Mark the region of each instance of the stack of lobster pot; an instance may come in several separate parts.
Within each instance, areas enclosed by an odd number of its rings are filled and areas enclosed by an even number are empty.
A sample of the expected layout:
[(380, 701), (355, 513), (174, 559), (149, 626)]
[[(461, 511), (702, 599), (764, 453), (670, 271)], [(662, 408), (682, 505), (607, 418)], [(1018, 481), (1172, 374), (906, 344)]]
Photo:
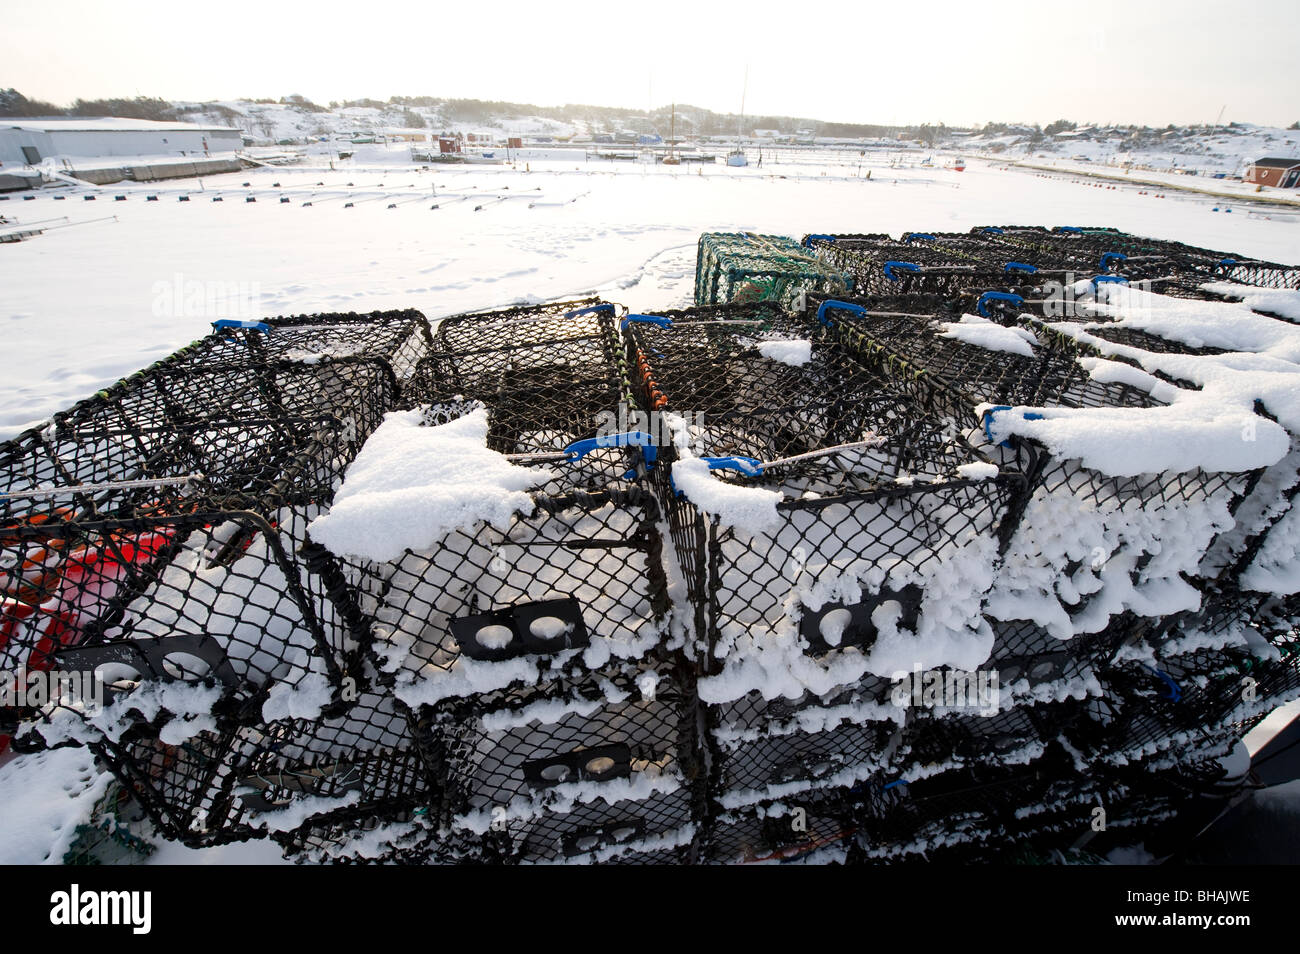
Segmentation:
[[(1155, 654), (1144, 662), (1162, 680), (1164, 700), (1178, 744), (1218, 748), (1238, 738), (1273, 707), (1300, 693), (1294, 606), (1300, 584), (1292, 570), (1298, 557), (1295, 500), (1300, 484), (1300, 455), (1296, 438), (1300, 415), (1285, 391), (1270, 390), (1259, 400), (1259, 409), (1287, 429), (1291, 451), (1257, 476), (1235, 512), (1235, 525), (1218, 537), (1190, 578), (1203, 594), (1199, 605), (1169, 618), (1167, 625), (1149, 638)], [(1150, 370), (1169, 386), (1193, 392), (1215, 374), (1232, 374), (1237, 363), (1252, 369), (1257, 385), (1269, 376), (1295, 374), (1274, 354), (1300, 355), (1300, 328), (1250, 307), (1248, 290), (1241, 293), (1247, 302), (1177, 298), (1109, 282), (1098, 287), (1091, 299), (1063, 313), (1048, 302), (1031, 300), (989, 301), (993, 312), (1034, 332), (1041, 340), (1079, 349), (1090, 356)], [(1144, 729), (1148, 744), (1164, 747), (1171, 742), (1158, 738), (1163, 722), (1148, 720)], [(1275, 296), (1300, 293), (1271, 291)]]
[(595, 300), (443, 318), (435, 332), (433, 349), (416, 370), (407, 409), (388, 418), (350, 470), (337, 506), (313, 531), (334, 553), (372, 631), (375, 676), (408, 715), (439, 793), (433, 820), (444, 832), (437, 857), (495, 863), (669, 861), (688, 860), (696, 832), (700, 786), (692, 679), (678, 663), (682, 635), (674, 630), (663, 563), (660, 509), (645, 477), (656, 451), (621, 399), (615, 307)]
[(218, 323), (214, 333), (0, 447), (3, 566), (3, 651), (8, 668), (59, 676), (59, 693), (9, 711), (18, 747), (79, 742), (91, 745), (165, 836), (197, 846), (291, 832), (340, 810), (362, 819), (367, 804), (416, 804), (427, 786), (400, 712), (361, 683), (364, 631), (329, 554), (313, 545), (306, 526), (328, 508), (346, 467), (367, 435), (397, 402), (402, 384), (429, 343), (428, 323), (415, 311)]
[(844, 294), (851, 290), (849, 279), (790, 237), (745, 233), (702, 233), (698, 243), (695, 282), (695, 304), (700, 306), (736, 302), (772, 301), (791, 306), (801, 292), (822, 292), (832, 294)]
[[(1202, 748), (1168, 708), (1179, 694), (1167, 673), (1152, 665), (1118, 661), (1144, 658), (1174, 617), (1201, 606), (1201, 593), (1194, 584), (1203, 559), (1233, 531), (1235, 515), (1260, 473), (1209, 472), (1194, 467), (1123, 476), (1049, 450), (1033, 438), (999, 434), (999, 416), (1036, 408), (1159, 408), (1171, 398), (1150, 375), (1090, 375), (1078, 358), (1086, 356), (1077, 344), (1058, 336), (1040, 340), (1022, 328), (1004, 327), (985, 317), (937, 314), (931, 303), (865, 298), (856, 302), (815, 302), (820, 321), (875, 368), (907, 386), (918, 399), (973, 435), (992, 456), (1014, 463), (1030, 476), (1029, 493), (1017, 527), (998, 565), (986, 608), (1000, 635), (991, 657), (1027, 704), (1068, 696), (1082, 701), (1081, 709), (1060, 727), (1075, 749), (1093, 761), (1113, 765), (1161, 755), (1160, 765), (1174, 768), (1226, 752), (1223, 744)], [(986, 315), (991, 301), (1014, 297), (992, 292), (978, 303)], [(1016, 340), (990, 344), (989, 330)]]
[(699, 693), (705, 712), (710, 760), (710, 823), (702, 856), (716, 862), (848, 852), (855, 803), (901, 779), (956, 770), (967, 764), (1030, 759), (1042, 749), (1040, 723), (1000, 709), (996, 688), (935, 700), (922, 690), (922, 676), (957, 670), (974, 686), (996, 636), (982, 612), (1000, 547), (1014, 528), (1015, 503), (1024, 496), (1025, 478), (1012, 466), (1001, 467), (885, 375), (868, 368), (812, 319), (760, 303), (625, 317), (630, 385), (640, 403), (659, 412), (671, 431), (672, 445), (661, 450), (658, 484), (665, 500), (675, 551), (696, 616)]

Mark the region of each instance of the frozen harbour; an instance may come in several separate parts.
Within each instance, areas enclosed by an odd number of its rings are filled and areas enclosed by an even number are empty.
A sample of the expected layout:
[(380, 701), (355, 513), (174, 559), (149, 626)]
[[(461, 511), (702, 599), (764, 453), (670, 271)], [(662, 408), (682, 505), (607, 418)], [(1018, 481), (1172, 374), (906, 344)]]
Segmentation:
[(54, 190), (0, 204), (0, 213), (18, 227), (50, 230), (6, 247), (0, 261), (8, 373), (0, 393), (0, 436), (6, 437), (204, 334), (214, 318), (416, 307), (432, 319), (469, 310), (597, 291), (638, 311), (684, 304), (690, 299), (696, 237), (703, 230), (746, 230), (799, 236), (811, 230), (900, 234), (906, 228), (952, 231), (993, 223), (1097, 224), (1288, 263), (1300, 257), (1300, 224), (1290, 215), (1239, 206), (1226, 215), (1211, 197), (1101, 185), (1091, 180), (1047, 177), (971, 159), (965, 172), (890, 165), (889, 156), (838, 152), (769, 155), (761, 168), (730, 169), (721, 165), (666, 167), (563, 156), (561, 150), (521, 154), (513, 166), (450, 166), (422, 172), (405, 147), (361, 146), (345, 168), (329, 171), (326, 157), (308, 157), (307, 164), (212, 177), (203, 182), (121, 183), (54, 200)]

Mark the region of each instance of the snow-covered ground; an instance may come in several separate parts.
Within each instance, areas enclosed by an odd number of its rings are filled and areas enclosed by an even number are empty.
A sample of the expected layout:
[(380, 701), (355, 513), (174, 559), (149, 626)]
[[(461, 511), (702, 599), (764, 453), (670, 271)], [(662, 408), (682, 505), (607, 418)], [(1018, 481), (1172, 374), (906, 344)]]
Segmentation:
[(730, 169), (721, 165), (652, 166), (544, 152), (509, 165), (450, 166), (422, 172), (410, 159), (408, 146), (358, 146), (354, 157), (331, 171), (327, 156), (308, 156), (302, 165), (186, 180), (84, 189), (56, 202), (54, 190), (0, 204), (12, 227), (49, 230), (0, 250), (7, 371), (0, 386), (0, 435), (5, 437), (202, 335), (214, 318), (415, 306), (432, 318), (472, 309), (598, 290), (612, 299), (641, 310), (686, 303), (692, 290), (695, 242), (700, 231), (740, 229), (787, 234), (845, 231), (963, 230), (979, 224), (1031, 223), (1104, 225), (1290, 263), (1300, 260), (1300, 225), (1290, 217), (1215, 213), (1212, 198), (1171, 192), (1161, 199), (1134, 189), (1097, 188), (974, 159), (963, 174), (938, 168), (895, 167), (886, 156), (766, 154), (763, 168)]

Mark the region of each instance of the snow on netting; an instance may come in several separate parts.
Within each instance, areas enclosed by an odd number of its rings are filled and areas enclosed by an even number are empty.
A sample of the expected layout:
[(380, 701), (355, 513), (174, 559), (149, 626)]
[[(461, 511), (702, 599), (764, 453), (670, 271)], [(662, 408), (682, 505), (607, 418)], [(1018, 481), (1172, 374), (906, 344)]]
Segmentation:
[(1168, 392), (1175, 402), (1201, 395), (1206, 401), (1249, 406), (1286, 430), (1290, 447), (1284, 457), (1263, 471), (1235, 512), (1238, 525), (1217, 543), (1202, 572), (1280, 595), (1300, 590), (1295, 564), (1300, 559), (1293, 502), (1300, 485), (1300, 451), (1295, 438), (1300, 429), (1300, 408), (1293, 381), (1300, 355), (1300, 328), (1254, 310), (1249, 302), (1214, 300), (1191, 301), (1117, 284), (1097, 285), (1089, 301), (1079, 301), (1064, 311), (1050, 307), (1052, 303), (1015, 300), (989, 300), (989, 312), (1000, 313), (1003, 321), (1019, 321), (1039, 338), (1090, 355), (1094, 368), (1119, 361), (1180, 389)]
[(1104, 810), (1107, 827), (1148, 824), (1175, 814), (1186, 799), (1148, 781), (1140, 792), (1113, 777), (1090, 771), (1084, 775), (1064, 757), (1055, 756), (1029, 766), (979, 767), (905, 782), (871, 786), (855, 800), (853, 817), (865, 857), (871, 860), (923, 860), (958, 862), (1009, 856), (1012, 852), (1059, 849), (1089, 830), (1097, 809)]
[[(966, 428), (984, 420), (986, 441), (982, 449), (1030, 476), (1030, 486), (1016, 532), (1003, 556), (988, 604), (989, 615), (1002, 620), (1033, 619), (1061, 638), (1104, 631), (1123, 612), (1157, 618), (1199, 606), (1199, 593), (1186, 582), (1217, 537), (1234, 526), (1233, 516), (1252, 475), (1230, 472), (1259, 466), (1253, 457), (1234, 465), (1242, 426), (1256, 418), (1247, 410), (1220, 425), (1213, 444), (1193, 411), (1155, 414), (1169, 406), (1136, 384), (1150, 386), (1150, 376), (1103, 375), (1084, 367), (1078, 348), (1060, 340), (1040, 341), (1025, 329), (1005, 327), (975, 315), (951, 322), (925, 308), (902, 310), (906, 300), (867, 299), (854, 303), (812, 302), (824, 321), (857, 356), (937, 414)], [(1054, 412), (1077, 414), (1075, 429), (1056, 442), (1056, 453), (1037, 441), (1014, 436), (992, 440), (1003, 412), (1035, 421)], [(1184, 431), (1196, 435), (1201, 454), (1189, 462), (1168, 449)], [(1126, 443), (1118, 437), (1121, 424), (1131, 433), (1162, 433), (1163, 442)], [(1095, 424), (1088, 414), (1105, 414)]]
[(358, 456), (329, 515), (312, 526), (313, 537), (337, 553), (374, 634), (376, 660), (382, 680), (409, 706), (602, 667), (614, 660), (638, 659), (658, 650), (668, 630), (668, 602), (656, 499), (636, 478), (643, 472), (639, 435), (622, 404), (612, 306), (581, 304), (563, 313), (547, 307), (443, 320), (435, 338), (458, 349), (433, 352), (423, 360), (412, 381), (413, 410), (390, 416)]
[(210, 680), (245, 698), (276, 680), (294, 684), (308, 677), (338, 680), (357, 652), (359, 618), (352, 612), (328, 554), (310, 546), (306, 525), (326, 508), (362, 438), (396, 399), (397, 392), (376, 367), (319, 365), (191, 364), (175, 355), (54, 417), (51, 422), (0, 445), (0, 592), (0, 654), (6, 671), (48, 669), (58, 653), (60, 666), (130, 680)]
[(719, 813), (713, 818), (699, 849), (700, 862), (709, 864), (816, 863), (861, 861), (855, 837), (854, 801), (841, 790), (833, 792), (817, 793), (793, 800), (767, 803)]
[[(1175, 241), (1143, 237), (1110, 229), (1061, 227), (1051, 230), (1036, 228), (994, 226), (972, 228), (972, 234), (988, 235), (994, 239), (1022, 246), (1048, 256), (1067, 255), (1076, 257), (1079, 263), (1101, 262), (1101, 255), (1127, 256), (1128, 262), (1115, 258), (1122, 274), (1125, 266), (1132, 268), (1146, 262), (1153, 264), (1159, 262), (1164, 273), (1203, 276), (1205, 281), (1218, 280), (1277, 289), (1300, 289), (1300, 267), (1263, 261), (1233, 253), (1215, 251)], [(1139, 277), (1156, 277), (1150, 274)]]
[[(379, 845), (354, 844), (362, 820), (416, 818), (436, 800), (427, 768), (412, 740), (406, 716), (387, 696), (366, 692), (354, 701), (311, 717), (284, 718), (242, 727), (205, 727), (202, 721), (161, 725), (138, 714), (91, 746), (148, 812), (158, 830), (167, 837), (197, 847), (272, 836), (305, 851), (311, 845), (325, 854), (364, 856)], [(393, 838), (408, 837), (411, 832), (399, 831)]]
[(556, 680), (527, 689), (509, 689), (421, 708), (417, 722), (417, 738), (428, 762), (435, 770), (443, 801), (444, 821), (451, 830), (482, 837), (483, 860), (509, 864), (571, 860), (605, 861), (626, 854), (678, 847), (689, 841), (700, 812), (702, 769), (690, 672), (667, 661), (652, 665), (622, 666), (576, 680)]
[(847, 277), (827, 265), (793, 239), (781, 236), (744, 233), (702, 233), (698, 243), (695, 282), (695, 305), (710, 305), (737, 302), (771, 301), (789, 304), (803, 291), (821, 291), (832, 294), (845, 294), (849, 287)]

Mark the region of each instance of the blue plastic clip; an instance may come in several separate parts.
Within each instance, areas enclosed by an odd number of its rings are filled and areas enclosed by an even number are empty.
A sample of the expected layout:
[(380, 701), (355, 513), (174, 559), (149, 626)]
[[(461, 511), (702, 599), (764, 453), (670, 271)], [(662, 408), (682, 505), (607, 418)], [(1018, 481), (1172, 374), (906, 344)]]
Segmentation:
[(1127, 277), (1116, 275), (1098, 275), (1093, 277), (1090, 281), (1094, 288), (1102, 284), (1129, 284)]
[(1013, 293), (993, 291), (987, 291), (981, 294), (977, 302), (977, 312), (983, 317), (991, 317), (987, 307), (987, 301), (1007, 301), (1015, 307), (1019, 307), (1024, 304), (1025, 299), (1021, 296)]
[(835, 308), (848, 311), (860, 316), (865, 315), (866, 309), (862, 306), (836, 300), (826, 300), (818, 307), (816, 318), (818, 322), (827, 327), (833, 327), (830, 321), (824, 318), (825, 311), (829, 308)]
[(1004, 267), (1004, 273), (1009, 273), (1013, 271), (1022, 271), (1032, 274), (1037, 272), (1037, 267), (1024, 263), (1009, 261)]
[[(997, 405), (986, 410), (983, 415), (984, 429), (987, 438), (991, 441), (994, 439), (991, 432), (993, 420), (997, 414), (1006, 411), (1011, 410), (1011, 406), (1007, 405)], [(1041, 414), (1028, 412), (1023, 415), (1026, 420), (1040, 420), (1044, 418)], [(1006, 441), (1002, 441), (999, 446), (1008, 447), (1011, 445)]]
[(211, 323), (214, 332), (224, 329), (233, 328), (240, 328), (256, 330), (265, 333), (269, 334), (271, 330), (270, 326), (264, 322), (257, 321), (230, 319), (219, 319)]
[[(565, 448), (564, 453), (568, 462), (576, 462), (594, 450), (600, 448), (635, 446), (641, 447), (647, 470), (651, 469), (657, 460), (657, 448), (651, 435), (638, 431), (632, 431), (605, 435), (574, 442)], [(630, 480), (635, 478), (635, 470), (629, 470), (623, 474), (623, 479)]]
[(824, 241), (833, 243), (837, 241), (835, 235), (825, 234), (808, 234), (803, 240), (801, 244), (807, 248), (811, 248), (814, 241)]
[(672, 320), (664, 316), (637, 314), (628, 314), (621, 319), (620, 324), (620, 330), (626, 330), (630, 322), (653, 324), (661, 328), (668, 330), (672, 329)]
[(1167, 691), (1164, 697), (1173, 702), (1177, 702), (1181, 701), (1182, 694), (1179, 686), (1166, 672), (1147, 665), (1146, 668), (1159, 678), (1164, 684)]
[(1109, 261), (1116, 260), (1122, 262), (1127, 260), (1128, 256), (1123, 253), (1117, 252), (1106, 252), (1101, 257), (1099, 265), (1099, 269), (1103, 272), (1107, 272), (1110, 270)]
[[(698, 458), (706, 463), (709, 470), (736, 470), (748, 476), (760, 476), (763, 472), (761, 462), (755, 458), (734, 455), (732, 456), (706, 457)], [(675, 494), (681, 496), (681, 491), (677, 490), (674, 479), (670, 473), (670, 483)]]
[(903, 236), (902, 240), (905, 244), (909, 244), (914, 240), (935, 241), (935, 236), (928, 233), (908, 233)]
[(607, 303), (574, 310), (567, 312), (562, 315), (563, 318), (571, 318), (578, 317), (583, 315), (607, 312), (611, 314), (615, 314), (615, 305)]
[(1076, 233), (1080, 234), (1084, 231), (1081, 227), (1065, 226), (1057, 226), (1055, 231), (1070, 233)]
[(907, 781), (901, 778), (887, 783), (882, 787), (882, 790), (887, 791), (900, 786), (906, 785)]
[(1219, 266), (1224, 267), (1229, 267), (1237, 264), (1237, 260), (1230, 258), (1223, 258), (1218, 264)]
[(995, 234), (999, 235), (1004, 234), (1004, 230), (1002, 228), (994, 227), (983, 227), (981, 230), (982, 232), (990, 234)]
[(898, 269), (915, 273), (921, 271), (921, 267), (917, 264), (908, 262), (898, 261), (888, 261), (884, 263), (883, 269), (885, 277), (893, 282), (901, 280), (893, 274), (894, 269)]

